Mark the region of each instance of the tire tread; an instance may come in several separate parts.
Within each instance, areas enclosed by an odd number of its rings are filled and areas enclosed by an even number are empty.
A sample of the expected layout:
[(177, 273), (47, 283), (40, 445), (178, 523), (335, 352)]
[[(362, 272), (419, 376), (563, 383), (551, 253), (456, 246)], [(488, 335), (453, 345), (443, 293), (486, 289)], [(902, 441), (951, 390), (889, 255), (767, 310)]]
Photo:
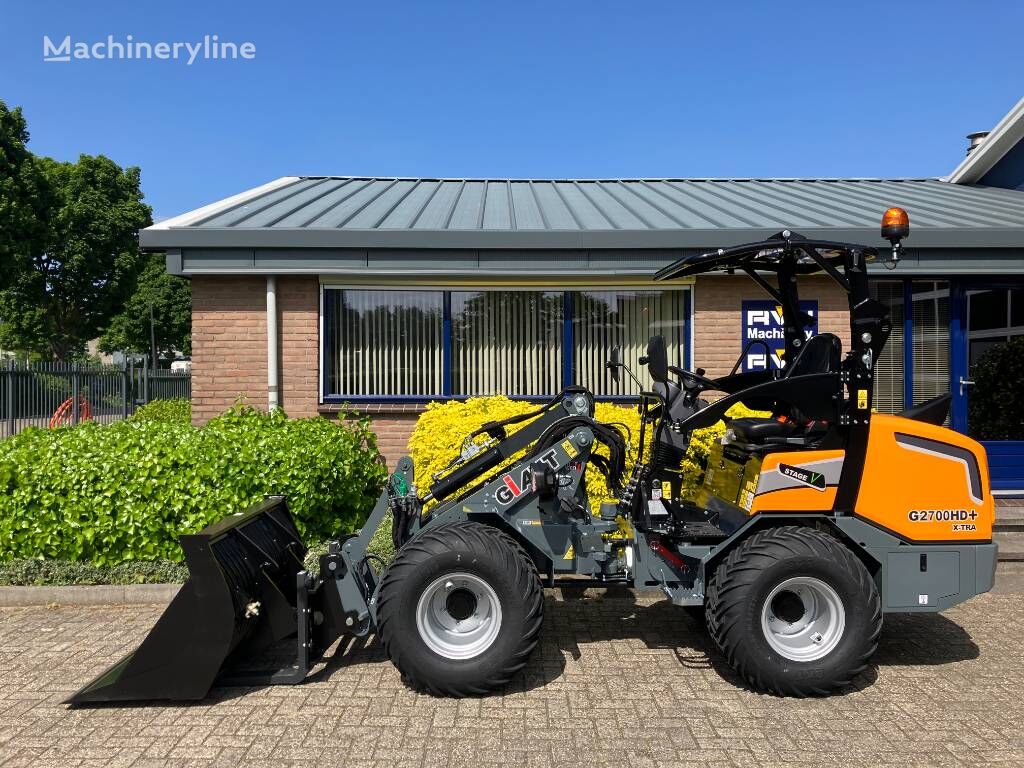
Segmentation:
[[(387, 654), (410, 686), (438, 696), (457, 697), (483, 695), (506, 685), (524, 666), (538, 643), (544, 615), (544, 593), (535, 564), (520, 544), (499, 529), (476, 522), (466, 521), (442, 525), (425, 531), (404, 545), (385, 572), (378, 595), (378, 635)], [(461, 683), (432, 679), (404, 656), (400, 633), (416, 630), (404, 625), (398, 611), (404, 583), (409, 575), (423, 560), (443, 554), (453, 548), (453, 543), (460, 548), (481, 553), (501, 564), (500, 568), (510, 575), (524, 599), (524, 617), (519, 639), (513, 650), (495, 672), (475, 683)]]
[[(760, 531), (730, 551), (715, 570), (707, 589), (706, 612), (709, 633), (724, 656), (746, 682), (756, 689), (780, 695), (802, 697), (813, 695), (822, 696), (847, 685), (866, 668), (877, 647), (882, 627), (881, 600), (870, 573), (853, 552), (834, 537), (817, 529), (798, 526), (779, 526)], [(780, 560), (784, 557), (810, 557), (827, 560), (853, 577), (868, 606), (868, 633), (855, 660), (841, 673), (814, 685), (774, 676), (766, 665), (750, 653), (748, 633), (744, 626), (744, 596), (753, 586), (763, 569)]]

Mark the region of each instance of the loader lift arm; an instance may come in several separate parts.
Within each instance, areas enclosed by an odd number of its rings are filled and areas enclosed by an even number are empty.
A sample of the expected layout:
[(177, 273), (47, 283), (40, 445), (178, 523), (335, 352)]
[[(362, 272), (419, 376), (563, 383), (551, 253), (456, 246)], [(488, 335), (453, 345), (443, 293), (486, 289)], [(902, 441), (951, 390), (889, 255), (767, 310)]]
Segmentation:
[[(191, 577), (141, 646), (69, 699), (72, 704), (130, 700), (161, 699), (194, 700), (205, 696), (212, 685), (296, 684), (302, 681), (318, 658), (343, 634), (362, 636), (374, 631), (380, 576), (367, 547), (390, 512), (396, 549), (424, 528), (473, 517), (509, 521), (529, 507), (535, 513), (541, 505), (555, 517), (577, 510), (585, 498), (584, 471), (595, 442), (607, 444), (612, 458), (597, 461), (614, 473), (618, 484), (624, 463), (625, 442), (615, 429), (593, 421), (593, 396), (583, 388), (569, 388), (531, 413), (487, 424), (469, 438), (487, 434), (492, 439), (481, 449), (466, 451), (419, 497), (411, 457), (401, 459), (360, 531), (330, 543), (327, 553), (320, 558), (318, 576), (303, 569), (305, 551), (283, 496), (271, 496), (248, 511), (224, 519), (195, 534), (181, 538)], [(247, 662), (281, 642), (291, 645), (286, 662), (269, 669), (250, 669)], [(500, 466), (525, 449), (526, 456), (499, 472)], [(515, 433), (506, 434), (506, 426), (526, 422)], [(421, 514), (425, 503), (437, 504), (427, 515)]]
[[(342, 634), (367, 635), (375, 626), (380, 576), (367, 553), (372, 538), (390, 512), (396, 549), (426, 528), (462, 520), (486, 518), (512, 526), (513, 518), (529, 505), (549, 507), (552, 514), (567, 514), (582, 505), (573, 499), (585, 498), (584, 472), (595, 441), (608, 445), (612, 458), (608, 460), (613, 484), (619, 482), (626, 450), (618, 431), (593, 421), (593, 396), (583, 388), (569, 388), (532, 413), (487, 424), (471, 436), (487, 433), (494, 439), (482, 452), (451, 464), (447, 474), (437, 477), (427, 493), (418, 497), (412, 458), (401, 459), (360, 532), (330, 545), (329, 552), (320, 559), (320, 576), (313, 585), (314, 619), (318, 613), (323, 619), (310, 630), (316, 657)], [(532, 446), (531, 452), (502, 471), (494, 471), (513, 456)], [(505, 435), (505, 426), (530, 420), (512, 435)], [(424, 516), (423, 505), (432, 500), (437, 506)]]

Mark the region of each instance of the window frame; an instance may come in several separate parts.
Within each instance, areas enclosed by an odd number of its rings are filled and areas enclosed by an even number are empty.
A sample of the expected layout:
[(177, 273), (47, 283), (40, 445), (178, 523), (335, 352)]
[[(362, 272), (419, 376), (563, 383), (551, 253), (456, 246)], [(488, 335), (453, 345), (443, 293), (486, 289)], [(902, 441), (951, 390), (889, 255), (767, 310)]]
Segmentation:
[(338, 329), (327, 327), (325, 310), (327, 305), (326, 290), (401, 293), (420, 292), (441, 294), (441, 308), (442, 312), (441, 333), (442, 365), (441, 371), (442, 391), (450, 391), (450, 369), (445, 352), (450, 346), (451, 336), (450, 309), (450, 299), (448, 290), (429, 287), (393, 287), (381, 288), (365, 285), (354, 286), (348, 285), (327, 285), (320, 283), (320, 333), (318, 349), (318, 363), (320, 379), (320, 404), (331, 405), (350, 403), (382, 403), (389, 402), (402, 403), (422, 401), (429, 402), (447, 398), (440, 393), (417, 395), (352, 395), (327, 393), (328, 378), (327, 371), (328, 357), (326, 353), (329, 338), (333, 339)]
[[(871, 274), (870, 278), (873, 283), (883, 282), (902, 286), (903, 333), (901, 357), (903, 384), (903, 409), (913, 408), (915, 404), (914, 369), (914, 334), (913, 309), (914, 301), (945, 296), (949, 298), (951, 316), (954, 287), (954, 279), (946, 276), (917, 275), (900, 278), (892, 278)], [(948, 288), (914, 293), (914, 285), (923, 283), (945, 283)], [(951, 337), (949, 355), (950, 389), (952, 393), (952, 382), (955, 377), (954, 367), (953, 341)]]
[[(988, 329), (978, 330), (968, 327), (968, 342), (995, 339), (1004, 342), (1020, 335), (1024, 335), (1024, 325), (1013, 324), (1014, 298), (1014, 290), (1019, 290), (1018, 286), (1011, 284), (999, 287), (1007, 291), (1006, 302), (1006, 324)], [(966, 317), (969, 324), (972, 299), (974, 296), (988, 292), (994, 288), (970, 288), (965, 289), (966, 301)]]
[[(444, 368), (450, 376), (443, 395), (446, 399), (461, 400), (493, 394), (485, 392), (457, 392), (460, 370), (465, 378), (477, 378), (482, 371), (465, 371), (458, 363), (457, 348), (483, 358), (488, 357), (485, 352), (468, 341), (466, 337), (475, 337), (478, 342), (481, 328), (465, 324), (463, 315), (468, 303), (459, 303), (456, 293), (470, 300), (478, 296), (488, 295), (484, 300), (486, 304), (503, 295), (530, 295), (539, 300), (537, 308), (547, 300), (559, 311), (560, 317), (552, 320), (547, 327), (553, 340), (557, 340), (553, 365), (545, 369), (545, 377), (557, 383), (555, 391), (516, 396), (518, 400), (545, 402), (564, 387), (566, 355), (561, 347), (565, 341), (565, 314), (567, 307), (565, 291), (552, 287), (540, 287), (512, 290), (488, 290), (458, 287), (444, 292), (444, 302), (452, 328), (451, 343), (442, 346), (442, 357), (446, 358)], [(508, 321), (506, 315), (485, 313), (485, 322), (495, 326)], [(500, 331), (494, 330), (494, 347), (499, 346), (498, 338), (502, 335)], [(501, 375), (494, 375), (495, 381), (502, 379)], [(533, 319), (539, 322), (540, 316), (534, 314)], [(460, 324), (463, 338), (459, 343)], [(518, 341), (531, 341), (523, 337)]]
[[(561, 364), (561, 387), (572, 386), (574, 338), (572, 295), (577, 292), (591, 290), (614, 291), (645, 290), (682, 291), (683, 356), (684, 368), (692, 368), (693, 344), (693, 319), (694, 305), (692, 284), (671, 285), (653, 284), (635, 285), (618, 283), (573, 285), (564, 283), (558, 286), (548, 284), (503, 286), (485, 285), (382, 285), (321, 282), (319, 300), (319, 342), (318, 347), (319, 403), (326, 406), (350, 403), (362, 405), (389, 404), (417, 405), (432, 402), (462, 401), (479, 395), (452, 395), (452, 329), (451, 294), (460, 292), (497, 291), (561, 292), (563, 301), (562, 326), (563, 354)], [(326, 366), (328, 345), (334, 332), (326, 321), (324, 310), (327, 290), (372, 291), (413, 291), (442, 292), (442, 392), (434, 395), (346, 395), (327, 392)], [(636, 403), (640, 398), (633, 396), (600, 396), (602, 402)], [(511, 399), (532, 402), (546, 402), (547, 396), (510, 396)]]
[[(563, 329), (563, 345), (571, 345), (570, 354), (563, 357), (563, 386), (580, 386), (575, 381), (578, 361), (575, 356), (577, 351), (575, 331), (578, 319), (575, 315), (577, 295), (589, 293), (615, 293), (666, 292), (681, 293), (677, 299), (679, 308), (684, 318), (689, 318), (691, 311), (690, 301), (692, 286), (674, 286), (654, 285), (652, 286), (597, 286), (574, 287), (567, 291), (565, 310), (574, 314)], [(692, 370), (692, 324), (687, 320), (678, 332), (678, 349), (682, 354), (678, 357), (674, 354), (677, 350), (675, 344), (668, 344), (667, 349), (670, 365), (680, 364), (684, 369)], [(639, 403), (640, 393), (623, 395), (602, 394), (596, 391), (598, 384), (585, 384), (600, 402)], [(646, 377), (637, 370), (638, 377), (642, 380)], [(683, 292), (683, 288), (691, 289)]]

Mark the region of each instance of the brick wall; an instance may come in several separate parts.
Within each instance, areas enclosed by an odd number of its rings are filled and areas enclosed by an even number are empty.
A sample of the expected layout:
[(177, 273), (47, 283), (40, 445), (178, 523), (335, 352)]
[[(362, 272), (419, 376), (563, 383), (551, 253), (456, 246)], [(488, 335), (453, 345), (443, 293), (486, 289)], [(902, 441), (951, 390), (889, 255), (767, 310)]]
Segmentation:
[[(202, 424), (228, 407), (241, 395), (256, 407), (267, 408), (266, 279), (261, 276), (197, 276), (192, 279), (193, 360), (192, 375), (193, 422)], [(278, 300), (281, 371), (281, 405), (292, 416), (316, 416), (318, 389), (318, 323), (319, 291), (317, 277), (278, 277)]]
[(399, 459), (408, 454), (408, 441), (414, 427), (419, 414), (414, 412), (409, 413), (379, 414), (371, 416), (372, 428), (378, 438), (378, 448), (387, 461), (388, 468), (393, 470)]
[[(194, 423), (201, 425), (231, 405), (239, 395), (245, 396), (253, 406), (267, 408), (266, 277), (197, 276), (192, 279), (193, 325), (192, 401)], [(316, 277), (290, 276), (277, 278), (277, 299), (279, 318), (281, 377), (281, 405), (291, 417), (316, 416), (319, 412), (319, 285)], [(378, 446), (392, 468), (407, 452), (408, 440), (418, 415), (415, 411), (395, 413), (385, 411), (371, 414), (373, 428), (378, 436)]]
[[(742, 350), (741, 329), (741, 302), (745, 299), (760, 299), (768, 297), (745, 276), (698, 276), (694, 290), (694, 367), (704, 367), (711, 377), (728, 374)], [(827, 277), (810, 277), (800, 280), (800, 299), (818, 300), (819, 315), (818, 328), (820, 333), (833, 333), (842, 340), (844, 351), (849, 347), (848, 307), (846, 294)]]
[(304, 417), (317, 415), (319, 398), (319, 281), (315, 276), (278, 277), (278, 296), (281, 378), (281, 405), (290, 417)]
[(237, 396), (243, 395), (256, 407), (267, 408), (266, 298), (265, 293), (266, 280), (262, 277), (195, 276), (192, 280), (192, 386), (193, 423), (202, 424), (231, 405)]

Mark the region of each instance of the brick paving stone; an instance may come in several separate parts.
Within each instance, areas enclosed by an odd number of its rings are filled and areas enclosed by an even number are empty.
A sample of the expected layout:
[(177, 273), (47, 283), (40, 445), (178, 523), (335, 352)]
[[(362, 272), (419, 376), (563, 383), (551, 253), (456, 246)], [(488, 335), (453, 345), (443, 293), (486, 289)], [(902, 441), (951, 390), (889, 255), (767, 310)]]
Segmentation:
[(344, 641), (304, 686), (214, 690), (208, 701), (192, 704), (69, 709), (60, 702), (139, 642), (162, 610), (157, 606), (0, 608), (0, 766), (245, 766), (316, 765), (412, 767), (591, 765), (624, 767), (820, 765), (877, 766), (1024, 764), (1024, 611), (1024, 593), (988, 594), (943, 614), (888, 616), (874, 664), (841, 695), (823, 699), (783, 699), (754, 693), (743, 686), (702, 633), (681, 611), (653, 598), (549, 596), (543, 641), (526, 669), (499, 695), (478, 699), (439, 699), (408, 690), (375, 641)]

